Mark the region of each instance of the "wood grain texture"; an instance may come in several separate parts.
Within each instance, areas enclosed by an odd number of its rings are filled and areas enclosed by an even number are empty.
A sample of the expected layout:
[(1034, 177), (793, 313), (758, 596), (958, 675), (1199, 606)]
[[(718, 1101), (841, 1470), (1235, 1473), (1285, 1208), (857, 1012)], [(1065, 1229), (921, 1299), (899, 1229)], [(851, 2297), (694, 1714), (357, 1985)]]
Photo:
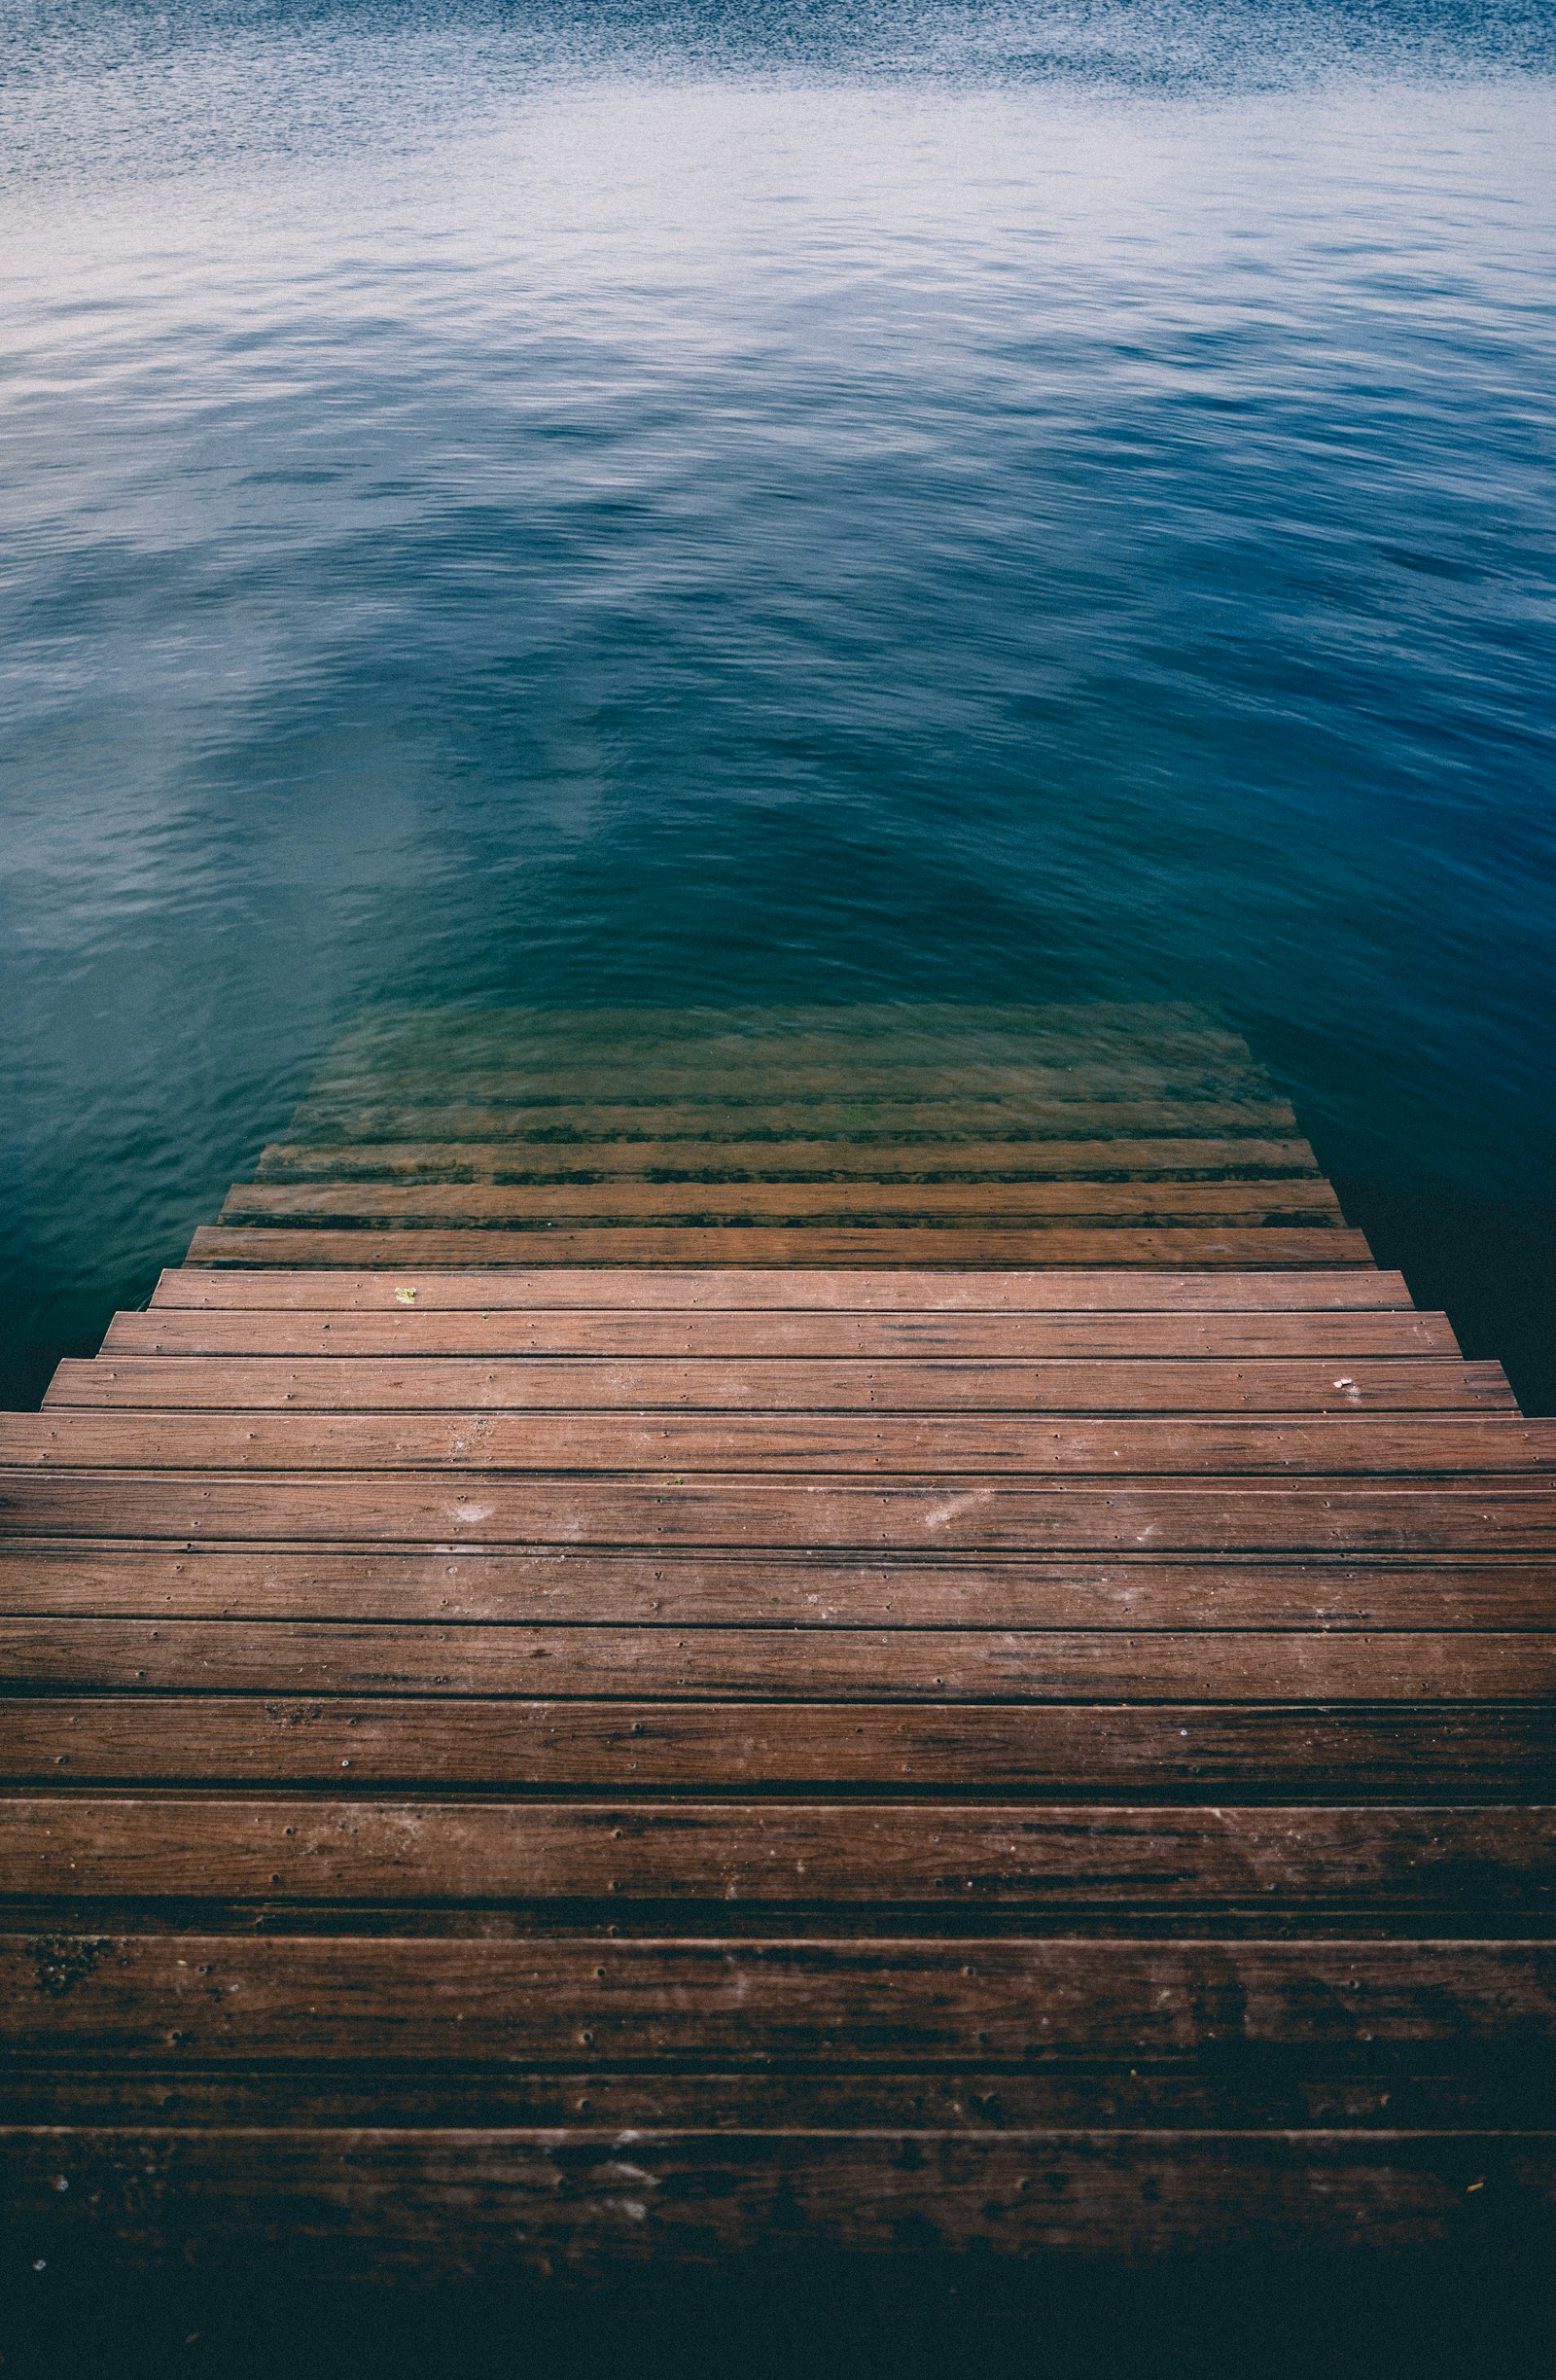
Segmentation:
[(1473, 1906), (1502, 1921), (1556, 1912), (1556, 1807), (1238, 1806), (942, 1801), (568, 1804), (548, 1838), (548, 1813), (529, 1802), (61, 1794), (0, 1799), (0, 1893), (74, 1900), (127, 1895), (177, 1899), (511, 1902), (552, 1894), (604, 1899), (635, 1892), (717, 1900), (739, 1898), (1089, 1910), (1209, 1910), (1230, 1903), (1367, 1910), (1426, 1924), (1432, 1912)]
[(353, 2058), (569, 2065), (584, 2071), (670, 2059), (740, 2065), (1029, 2067), (1084, 2059), (1152, 2062), (1232, 2049), (1495, 2045), (1505, 2054), (1556, 2045), (1556, 1944), (1546, 1942), (1377, 1941), (1240, 1942), (878, 1939), (525, 1939), (87, 1936), (40, 1945), (0, 1935), (0, 2043), (13, 2054), (84, 2047), (108, 2057), (270, 2062)]
[(798, 2250), (1088, 2256), (1394, 2244), (1491, 2255), (1549, 2229), (1556, 2163), (1556, 1424), (1524, 1420), (1503, 1379), (1374, 1262), (1245, 1042), (1190, 1008), (911, 1005), (843, 1021), (844, 1012), (396, 1012), (348, 1034), (291, 1125), (139, 1316), (118, 1317), (99, 1359), (62, 1365), (42, 1415), (0, 1417), (0, 2200), (42, 2269), (247, 2258), (268, 2237), (313, 2273), (550, 2272)]
[(1162, 1475), (1549, 1474), (1556, 1466), (1556, 1420), (1530, 1420), (1517, 1413), (1415, 1415), (1386, 1412), (1246, 1418), (1196, 1415), (1080, 1417), (997, 1413), (721, 1411), (456, 1412), (129, 1411), (59, 1407), (39, 1415), (0, 1415), (0, 1468), (298, 1472), (458, 1470), (483, 1473), (744, 1472), (824, 1474)]
[(371, 1261), (386, 1268), (469, 1270), (505, 1264), (685, 1269), (816, 1268), (873, 1270), (898, 1264), (948, 1270), (1114, 1266), (1197, 1271), (1217, 1266), (1238, 1271), (1373, 1264), (1363, 1234), (1320, 1221), (1304, 1227), (1254, 1226), (1137, 1228), (996, 1226), (834, 1228), (823, 1223), (790, 1227), (612, 1226), (572, 1228), (542, 1225), (524, 1230), (418, 1228), (396, 1235), (389, 1230), (214, 1226), (197, 1228), (187, 1258), (188, 1266), (361, 1269)]
[(1000, 1316), (1144, 1313), (1391, 1313), (1408, 1316), (1415, 1310), (1403, 1275), (1363, 1262), (1349, 1270), (1323, 1266), (1294, 1275), (1274, 1267), (1240, 1273), (1101, 1270), (973, 1268), (835, 1269), (795, 1268), (776, 1278), (771, 1270), (678, 1265), (646, 1269), (454, 1268), (424, 1280), (395, 1264), (374, 1270), (361, 1264), (368, 1243), (357, 1242), (354, 1271), (287, 1266), (224, 1274), (192, 1264), (164, 1270), (150, 1302), (153, 1310), (403, 1313), (407, 1287), (416, 1308), (462, 1312), (597, 1310), (631, 1312)]
[[(123, 1356), (445, 1359), (716, 1361), (1003, 1364), (1113, 1363), (1327, 1363), (1330, 1384), (1340, 1388), (1356, 1363), (1391, 1358), (1459, 1357), (1445, 1315), (1396, 1311), (1145, 1311), (965, 1313), (681, 1308), (518, 1307), (497, 1300), (487, 1309), (442, 1306), (419, 1285), (412, 1300), (388, 1307), (173, 1306), (116, 1315), (102, 1345), (104, 1372)], [(1500, 1367), (1479, 1363), (1465, 1371), (1478, 1386), (1501, 1377)]]
[(1494, 2261), (1547, 2226), (1556, 2197), (1556, 2145), (1546, 2134), (1422, 2133), (1120, 2134), (1114, 2131), (838, 2134), (692, 2130), (622, 2140), (617, 2131), (89, 2129), (64, 2140), (49, 2127), (0, 2133), (6, 2210), (25, 2255), (41, 2254), (68, 2271), (107, 2235), (122, 2264), (174, 2263), (186, 2270), (251, 2262), (278, 2240), (315, 2275), (596, 2271), (666, 2261), (704, 2264), (742, 2254), (780, 2259), (816, 2247), (878, 2254), (1148, 2257), (1255, 2246), (1453, 2250)]
[(499, 1228), (597, 1223), (761, 1224), (954, 1224), (1037, 1229), (1052, 1223), (1079, 1228), (1120, 1221), (1132, 1226), (1248, 1224), (1325, 1226), (1344, 1223), (1335, 1194), (1323, 1179), (1249, 1180), (1220, 1178), (1188, 1181), (986, 1180), (967, 1182), (630, 1180), (519, 1185), (483, 1182), (265, 1182), (231, 1188), (219, 1218), (224, 1225), (331, 1226), (343, 1220), (419, 1228), (456, 1225)]
[(1556, 1496), (1547, 1480), (1528, 1483), (1509, 1474), (1383, 1482), (1347, 1476), (1062, 1479), (1010, 1481), (751, 1475), (563, 1478), (484, 1473), (460, 1474), (455, 1484), (419, 1473), (147, 1473), (18, 1467), (0, 1478), (0, 1535), (229, 1543), (439, 1546), (841, 1549), (912, 1552), (1423, 1554), (1556, 1553)]
[[(684, 1703), (325, 1697), (284, 1692), (156, 1695), (138, 1681), (135, 1691), (85, 1696), (55, 1687), (33, 1700), (14, 1691), (3, 1706), (0, 1773), (16, 1784), (212, 1785), (446, 1791), (456, 1788), (629, 1794), (726, 1791), (937, 1794), (1005, 1793), (1155, 1799), (1556, 1799), (1556, 1717), (1550, 1704), (1119, 1704)], [(676, 1865), (697, 1823), (684, 1808), (656, 1857), (611, 1872), (618, 1895), (685, 1899), (704, 1871)], [(571, 1865), (575, 1844), (562, 1831), (555, 1865), (526, 1869), (529, 1898), (586, 1893), (591, 1869)], [(745, 1880), (763, 1899), (823, 1898), (834, 1883), (813, 1840), (803, 1876)], [(716, 1883), (717, 1904), (726, 1909), (742, 1891), (740, 1875), (724, 1871)]]
[(1223, 2061), (1153, 2061), (1141, 2066), (1047, 2064), (1035, 2069), (838, 2067), (781, 2071), (540, 2069), (514, 2065), (235, 2065), (136, 2059), (95, 2064), (11, 2055), (0, 2070), (0, 2125), (133, 2129), (262, 2125), (267, 2128), (410, 2127), (665, 2129), (979, 2132), (1048, 2128), (1181, 2131), (1514, 2132), (1556, 2130), (1549, 2057), (1538, 2047), (1451, 2064), (1440, 2050), (1412, 2055), (1397, 2045), (1386, 2061), (1359, 2070), (1355, 2051), (1258, 2051)]
[(1556, 1633), (1202, 1630), (1195, 1633), (994, 1629), (831, 1629), (447, 1625), (307, 1620), (92, 1619), (0, 1619), (0, 1673), (18, 1686), (170, 1691), (532, 1696), (855, 1701), (1161, 1700), (1248, 1703), (1556, 1700)]
[(618, 1625), (1041, 1629), (1548, 1630), (1556, 1626), (1556, 1564), (1537, 1557), (1326, 1558), (1311, 1555), (1031, 1560), (998, 1553), (844, 1561), (809, 1553), (637, 1555), (608, 1551), (329, 1552), (265, 1548), (227, 1551), (124, 1545), (76, 1547), (0, 1541), (0, 1612), (18, 1616)]
[(116, 1354), (89, 1362), (65, 1360), (57, 1368), (44, 1407), (211, 1410), (392, 1411), (686, 1410), (1126, 1413), (1143, 1417), (1174, 1414), (1518, 1412), (1501, 1367), (1453, 1359), (1292, 1359), (1098, 1361), (884, 1360), (611, 1358), (477, 1360), (314, 1357), (301, 1361)]
[(1318, 1176), (1314, 1154), (1305, 1139), (1248, 1136), (1235, 1138), (1183, 1137), (1009, 1141), (924, 1140), (909, 1144), (836, 1140), (630, 1140), (517, 1145), (511, 1139), (483, 1143), (408, 1139), (319, 1145), (276, 1142), (264, 1149), (255, 1176), (261, 1184), (340, 1184), (374, 1181), (470, 1183), (653, 1181), (780, 1183), (786, 1181), (1018, 1181), (1195, 1178), (1277, 1179)]

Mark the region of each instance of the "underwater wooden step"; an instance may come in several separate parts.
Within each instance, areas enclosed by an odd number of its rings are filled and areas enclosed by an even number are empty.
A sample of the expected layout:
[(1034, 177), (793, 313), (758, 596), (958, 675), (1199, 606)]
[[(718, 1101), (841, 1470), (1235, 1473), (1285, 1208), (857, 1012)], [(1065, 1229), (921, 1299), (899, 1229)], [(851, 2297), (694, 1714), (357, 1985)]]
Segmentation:
[(903, 1098), (710, 1099), (675, 1102), (552, 1099), (532, 1104), (393, 1103), (378, 1097), (310, 1098), (291, 1118), (288, 1142), (537, 1144), (756, 1145), (782, 1163), (787, 1144), (887, 1150), (897, 1146), (1103, 1141), (1143, 1136), (1284, 1139), (1296, 1133), (1296, 1117), (1289, 1102), (1262, 1093), (1225, 1100), (1191, 1094), (1152, 1100), (1040, 1096), (1029, 1089), (926, 1101)]
[(1316, 1176), (1317, 1164), (1305, 1140), (1251, 1137), (1240, 1139), (1194, 1138), (924, 1142), (902, 1145), (835, 1140), (752, 1141), (634, 1140), (538, 1143), (432, 1141), (347, 1142), (330, 1147), (275, 1142), (263, 1151), (256, 1177), (262, 1183), (346, 1183), (355, 1181), (541, 1182), (623, 1178), (712, 1182), (852, 1179), (875, 1181), (1107, 1179), (1137, 1175), (1152, 1181), (1182, 1174), (1195, 1178), (1282, 1179)]

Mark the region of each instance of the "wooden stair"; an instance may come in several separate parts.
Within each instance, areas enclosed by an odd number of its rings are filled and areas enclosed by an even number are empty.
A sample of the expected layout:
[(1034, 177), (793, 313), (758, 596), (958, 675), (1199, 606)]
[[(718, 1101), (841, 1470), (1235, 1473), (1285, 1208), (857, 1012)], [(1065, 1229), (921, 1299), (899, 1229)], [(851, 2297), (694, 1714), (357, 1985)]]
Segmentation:
[(310, 2273), (580, 2272), (811, 2250), (1091, 2259), (1244, 2248), (1458, 2247), (1493, 2258), (1548, 2237), (1556, 2192), (1555, 1423), (1523, 1418), (1497, 1365), (1470, 1361), (1347, 1225), (1291, 1112), (1238, 1037), (1181, 1008), (973, 1009), (880, 1012), (380, 1015), (342, 1043), (289, 1128), (141, 1313), (118, 1315), (96, 1360), (61, 1364), (41, 1414), (0, 1419), (6, 1803), (0, 1857), (5, 2208), (31, 2268), (55, 2275), (285, 2256)]

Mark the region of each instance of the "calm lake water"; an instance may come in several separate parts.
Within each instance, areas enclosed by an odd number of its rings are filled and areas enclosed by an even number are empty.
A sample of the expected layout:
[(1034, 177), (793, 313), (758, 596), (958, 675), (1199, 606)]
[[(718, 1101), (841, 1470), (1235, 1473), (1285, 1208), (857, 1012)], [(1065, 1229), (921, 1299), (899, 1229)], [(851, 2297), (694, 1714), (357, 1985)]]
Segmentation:
[(114, 1303), (136, 1303), (285, 1118), (323, 1050), (368, 1003), (1187, 999), (1219, 1006), (1283, 1076), (1360, 1222), (1536, 1401), (1549, 1403), (1556, 914), (1553, 819), (1556, 15), (1538, 4), (876, 5), (125, 5), (11, 0), (0, 28), (1, 518), (5, 1193), (2, 1397), (30, 1400), (65, 1346), (91, 1346)]

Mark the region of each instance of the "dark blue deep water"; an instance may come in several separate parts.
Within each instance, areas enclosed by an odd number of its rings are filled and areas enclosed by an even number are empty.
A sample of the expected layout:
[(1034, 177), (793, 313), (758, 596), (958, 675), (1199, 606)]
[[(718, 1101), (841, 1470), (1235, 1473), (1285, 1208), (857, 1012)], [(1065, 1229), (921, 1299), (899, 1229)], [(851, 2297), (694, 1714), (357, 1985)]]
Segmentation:
[(1556, 1392), (1538, 1323), (1552, 1268), (1556, 333), (1556, 13), (1544, 5), (1157, 0), (372, 5), (10, 0), (0, 26), (0, 743), (3, 747), (4, 1380), (13, 1401), (148, 1286), (279, 1124), (328, 1042), (368, 1003), (1194, 999), (1222, 1008), (1285, 1077), (1358, 1220), (1538, 1400)]

